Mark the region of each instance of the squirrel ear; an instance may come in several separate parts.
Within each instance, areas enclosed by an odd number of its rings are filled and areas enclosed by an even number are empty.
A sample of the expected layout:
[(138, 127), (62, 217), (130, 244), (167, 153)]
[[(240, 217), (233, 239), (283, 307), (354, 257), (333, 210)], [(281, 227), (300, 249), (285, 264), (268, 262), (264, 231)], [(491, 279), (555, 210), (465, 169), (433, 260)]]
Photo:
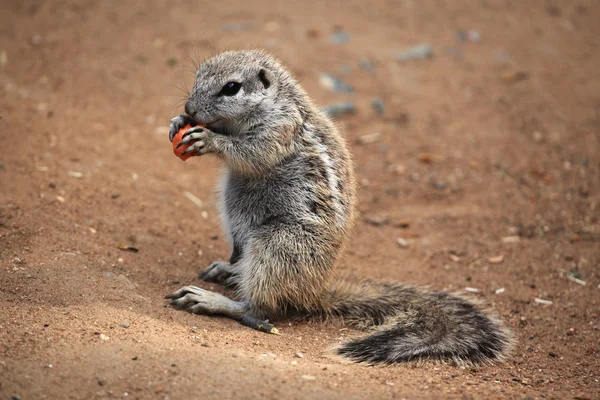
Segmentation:
[(261, 69), (259, 72), (258, 76), (260, 80), (263, 84), (265, 89), (267, 89), (270, 87), (271, 83), (270, 78), (268, 73), (265, 69)]

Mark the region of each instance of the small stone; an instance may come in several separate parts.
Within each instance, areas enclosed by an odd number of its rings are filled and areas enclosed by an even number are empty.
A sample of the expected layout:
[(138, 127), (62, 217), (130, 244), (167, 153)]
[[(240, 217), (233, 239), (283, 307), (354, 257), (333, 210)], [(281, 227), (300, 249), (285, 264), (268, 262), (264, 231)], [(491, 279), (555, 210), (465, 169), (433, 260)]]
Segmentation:
[(109, 339), (111, 338), (106, 335), (102, 333), (100, 333), (99, 336), (100, 340), (106, 341), (111, 340)]
[(466, 292), (473, 293), (479, 293), (480, 291), (479, 289), (470, 287), (466, 287), (465, 290)]
[(500, 294), (505, 292), (505, 288), (500, 288), (496, 290), (495, 289), (495, 294)]
[(374, 70), (374, 66), (373, 62), (367, 59), (363, 59), (359, 61), (359, 66), (366, 71), (370, 73), (372, 73)]
[(96, 376), (96, 379), (99, 386), (104, 386), (105, 384), (104, 380), (103, 380), (98, 376)]
[(133, 361), (137, 361), (138, 359), (138, 357), (137, 356), (133, 356), (132, 359)]
[(308, 380), (312, 381), (316, 380), (316, 377), (311, 375), (302, 375), (298, 377), (303, 380)]
[(298, 363), (298, 362), (294, 360), (293, 362), (292, 360), (290, 364), (293, 365), (297, 365)]
[(409, 247), (409, 243), (408, 242), (405, 238), (401, 237), (398, 237), (396, 240), (397, 244), (401, 247), (403, 248), (407, 248)]
[(339, 30), (330, 35), (329, 40), (331, 43), (336, 44), (344, 44), (348, 42), (350, 38), (350, 34), (344, 31)]
[(385, 384), (389, 386), (394, 386), (394, 383), (389, 381), (386, 381)]
[(311, 28), (306, 31), (306, 35), (310, 38), (316, 38), (320, 36), (320, 31), (314, 28)]
[(331, 104), (323, 108), (322, 111), (330, 117), (332, 118), (336, 118), (342, 115), (347, 114), (352, 114), (356, 112), (356, 107), (354, 103), (350, 101), (340, 102)]
[(342, 93), (349, 93), (354, 92), (354, 88), (342, 80), (338, 77), (330, 73), (324, 73), (320, 74), (319, 80), (322, 86), (326, 88), (335, 92)]
[(479, 43), (481, 39), (481, 35), (478, 31), (472, 30), (468, 32), (467, 36), (469, 41), (477, 43), (478, 41)]
[(492, 264), (499, 264), (503, 262), (504, 260), (504, 256), (502, 255), (497, 256), (488, 258), (488, 262)]
[(501, 242), (504, 243), (508, 244), (511, 243), (516, 243), (520, 241), (520, 236), (509, 236), (501, 238)]
[(413, 46), (404, 51), (399, 51), (394, 53), (393, 57), (402, 62), (413, 60), (423, 60), (429, 58), (433, 56), (433, 50), (432, 46), (428, 43), (425, 43)]
[(418, 159), (420, 163), (427, 164), (432, 164), (437, 161), (442, 157), (433, 154), (425, 152), (426, 153), (421, 153), (418, 155)]
[(302, 358), (305, 356), (300, 352), (296, 352), (295, 355), (296, 358)]
[(361, 145), (364, 145), (373, 143), (379, 140), (381, 135), (377, 131), (373, 133), (361, 136), (357, 138), (357, 143)]
[(517, 71), (515, 72), (508, 72), (503, 74), (501, 78), (505, 83), (509, 84), (513, 84), (521, 81), (526, 80), (530, 77), (529, 73), (528, 73), (524, 71)]
[(541, 299), (539, 298), (535, 298), (534, 301), (539, 304), (546, 305), (552, 305), (553, 303), (552, 301), (548, 300)]
[(39, 35), (35, 35), (31, 37), (30, 41), (32, 45), (36, 46), (41, 44), (42, 42), (42, 37)]
[(120, 327), (126, 328), (129, 328), (130, 327), (130, 323), (126, 322), (122, 323), (121, 322)]
[(388, 223), (389, 219), (387, 217), (383, 216), (377, 216), (375, 217), (367, 216), (363, 219), (369, 224), (375, 226), (382, 226)]
[(449, 254), (449, 258), (454, 262), (458, 262), (460, 261), (460, 257), (456, 256), (458, 255), (453, 254)]
[(436, 189), (440, 191), (441, 191), (445, 190), (448, 186), (445, 182), (441, 182), (434, 180), (432, 180), (431, 185)]
[(375, 110), (380, 117), (383, 117), (385, 113), (385, 109), (383, 101), (381, 98), (375, 98), (371, 103), (372, 108)]
[(69, 171), (68, 172), (68, 176), (76, 178), (80, 178), (84, 176), (83, 175), (81, 172)]

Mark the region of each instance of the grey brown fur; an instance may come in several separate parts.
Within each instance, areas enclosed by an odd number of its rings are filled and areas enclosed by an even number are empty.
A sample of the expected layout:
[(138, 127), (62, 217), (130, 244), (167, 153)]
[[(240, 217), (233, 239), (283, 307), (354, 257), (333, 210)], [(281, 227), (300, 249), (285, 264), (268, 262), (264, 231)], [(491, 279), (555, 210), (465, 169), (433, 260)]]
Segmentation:
[[(339, 355), (358, 362), (383, 363), (429, 359), (476, 363), (503, 359), (511, 346), (510, 334), (502, 324), (468, 299), (399, 284), (368, 281), (353, 283), (336, 278), (334, 268), (347, 241), (353, 222), (355, 202), (355, 182), (351, 158), (344, 140), (333, 124), (313, 103), (305, 92), (280, 63), (262, 50), (225, 52), (208, 59), (199, 67), (192, 93), (186, 104), (186, 114), (172, 119), (170, 138), (187, 122), (194, 126), (184, 134), (184, 143), (192, 145), (187, 151), (197, 156), (212, 153), (225, 162), (225, 170), (221, 186), (221, 210), (223, 225), (234, 250), (230, 262), (219, 261), (212, 264), (199, 276), (206, 280), (228, 280), (235, 288), (236, 300), (193, 286), (187, 286), (168, 296), (174, 305), (198, 313), (226, 315), (237, 320), (252, 318), (272, 318), (299, 314), (341, 318), (370, 333), (341, 345), (336, 351)], [(229, 82), (241, 82), (241, 88), (235, 95), (223, 95), (222, 88)]]

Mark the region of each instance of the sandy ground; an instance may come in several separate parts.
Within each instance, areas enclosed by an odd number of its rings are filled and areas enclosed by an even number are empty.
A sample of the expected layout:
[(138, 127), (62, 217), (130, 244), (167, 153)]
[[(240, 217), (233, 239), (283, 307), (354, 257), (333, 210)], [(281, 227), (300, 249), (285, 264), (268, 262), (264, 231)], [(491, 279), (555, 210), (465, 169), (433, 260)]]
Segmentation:
[[(513, 398), (600, 399), (600, 190), (600, 3), (596, 1), (400, 1), (290, 2), (94, 1), (8, 1), (0, 7), (0, 399), (202, 398), (206, 399)], [(194, 63), (224, 48), (265, 47), (286, 62), (319, 105), (351, 99), (359, 111), (336, 120), (351, 144), (360, 183), (360, 222), (340, 269), (355, 275), (397, 280), (448, 291), (479, 289), (470, 295), (485, 302), (513, 328), (518, 342), (512, 358), (503, 365), (469, 368), (433, 364), (380, 367), (346, 365), (327, 357), (327, 348), (355, 332), (317, 323), (280, 323), (281, 336), (260, 334), (226, 319), (193, 315), (167, 308), (162, 297), (187, 282), (213, 289), (194, 278), (211, 261), (230, 256), (220, 229), (213, 192), (218, 176), (218, 164), (211, 156), (182, 162), (173, 156), (166, 132), (169, 119), (180, 112), (184, 93), (177, 88), (192, 85)], [(392, 53), (423, 42), (433, 45), (432, 58), (397, 62)], [(355, 88), (354, 94), (335, 93), (319, 84), (320, 72), (335, 73)], [(333, 44), (329, 36), (338, 29), (350, 34), (348, 43)], [(370, 105), (375, 97), (385, 102), (383, 118)], [(187, 191), (203, 201), (201, 209), (183, 195)], [(138, 253), (117, 249), (118, 243), (139, 247)], [(375, 67), (369, 72), (358, 64), (367, 58)], [(396, 244), (400, 236), (408, 242), (407, 249)], [(551, 301), (551, 306), (537, 303), (535, 298)]]

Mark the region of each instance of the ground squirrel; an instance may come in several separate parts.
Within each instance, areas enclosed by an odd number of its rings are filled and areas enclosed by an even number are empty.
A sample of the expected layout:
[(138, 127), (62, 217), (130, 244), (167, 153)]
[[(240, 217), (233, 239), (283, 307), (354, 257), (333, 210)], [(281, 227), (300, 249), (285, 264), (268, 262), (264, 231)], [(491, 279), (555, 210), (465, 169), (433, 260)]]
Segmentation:
[(192, 144), (186, 151), (196, 156), (212, 153), (224, 162), (225, 170), (221, 186), (221, 218), (233, 250), (229, 262), (213, 262), (199, 277), (207, 281), (227, 281), (235, 287), (236, 300), (193, 286), (186, 286), (167, 296), (173, 305), (195, 313), (224, 315), (261, 330), (272, 330), (272, 325), (262, 319), (302, 314), (323, 317), (339, 317), (359, 329), (369, 331), (367, 335), (353, 339), (337, 347), (336, 354), (354, 361), (375, 364), (430, 359), (477, 363), (503, 359), (511, 346), (511, 335), (504, 325), (470, 300), (457, 295), (435, 292), (412, 286), (368, 280), (356, 283), (338, 279), (333, 270), (348, 238), (353, 222), (355, 202), (355, 182), (351, 157), (344, 140), (332, 122), (316, 106), (287, 70), (274, 58), (262, 50), (224, 51), (199, 65), (191, 94), (185, 105), (185, 113), (171, 120), (170, 139), (186, 124), (194, 126), (184, 134), (183, 144)]

